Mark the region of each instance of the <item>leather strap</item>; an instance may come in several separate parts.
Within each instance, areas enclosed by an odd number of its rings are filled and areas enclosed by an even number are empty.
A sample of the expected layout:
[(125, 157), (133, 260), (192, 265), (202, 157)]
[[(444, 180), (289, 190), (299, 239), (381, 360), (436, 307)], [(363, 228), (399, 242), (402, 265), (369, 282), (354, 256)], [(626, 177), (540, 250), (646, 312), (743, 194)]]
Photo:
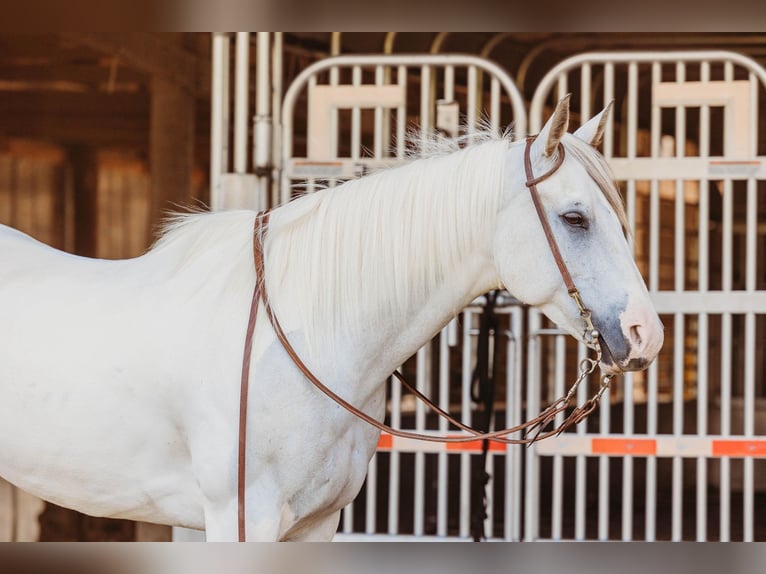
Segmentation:
[[(246, 453), (247, 415), (249, 384), (249, 378), (252, 350), (252, 344), (261, 296), (261, 284), (262, 272), (256, 268), (256, 282), (251, 302), (244, 348), (241, 376), (239, 407), (238, 452), (237, 487), (238, 515), (238, 540), (242, 542), (246, 541), (246, 524), (245, 520), (246, 512), (246, 495), (245, 491), (246, 483)], [(261, 229), (265, 231), (268, 222), (269, 212), (258, 213), (256, 219), (260, 224)], [(260, 251), (261, 240), (257, 233), (253, 236), (254, 252)]]
[(529, 191), (552, 254), (568, 291), (570, 295), (577, 292), (576, 288), (561, 254), (551, 228), (550, 223), (545, 212), (536, 186), (550, 177), (560, 168), (565, 158), (565, 151), (563, 145), (559, 143), (554, 164), (549, 171), (535, 178), (533, 173), (530, 152), (536, 136), (528, 138), (524, 153), (524, 160), (525, 174), (527, 179), (525, 184)]

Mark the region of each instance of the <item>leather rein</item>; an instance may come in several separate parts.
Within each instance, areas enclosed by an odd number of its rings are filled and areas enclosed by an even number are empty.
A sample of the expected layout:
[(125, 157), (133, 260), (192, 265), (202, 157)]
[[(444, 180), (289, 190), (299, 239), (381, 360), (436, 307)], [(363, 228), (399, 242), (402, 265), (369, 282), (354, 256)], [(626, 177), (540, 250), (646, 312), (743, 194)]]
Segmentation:
[[(602, 355), (598, 333), (592, 323), (591, 312), (584, 304), (560, 252), (536, 186), (557, 172), (565, 158), (564, 146), (559, 142), (553, 167), (536, 178), (533, 173), (530, 152), (535, 136), (526, 140), (524, 154), (525, 184), (529, 191), (552, 254), (570, 296), (574, 299), (585, 325), (584, 338), (587, 345), (596, 351), (596, 359), (585, 358), (581, 362), (578, 378), (566, 394), (551, 404), (536, 417), (514, 427), (488, 432), (481, 432), (458, 421), (421, 393), (397, 371), (392, 373), (403, 385), (434, 412), (467, 434), (444, 436), (401, 430), (382, 423), (349, 403), (324, 384), (301, 359), (285, 334), (271, 306), (266, 289), (263, 240), (268, 229), (270, 210), (258, 213), (254, 220), (253, 247), (256, 281), (251, 302), (245, 342), (240, 385), (237, 478), (238, 541), (246, 541), (245, 500), (247, 413), (249, 382), (253, 337), (259, 308), (262, 303), (274, 333), (297, 368), (316, 388), (350, 413), (381, 431), (397, 437), (443, 443), (463, 443), (484, 440), (491, 440), (507, 444), (530, 444), (553, 435), (557, 435), (586, 418), (597, 406), (611, 379), (610, 375), (604, 376), (596, 394), (574, 410), (555, 429), (544, 430), (560, 414), (565, 412), (580, 383), (597, 368)], [(525, 431), (524, 438), (507, 438), (511, 434)]]

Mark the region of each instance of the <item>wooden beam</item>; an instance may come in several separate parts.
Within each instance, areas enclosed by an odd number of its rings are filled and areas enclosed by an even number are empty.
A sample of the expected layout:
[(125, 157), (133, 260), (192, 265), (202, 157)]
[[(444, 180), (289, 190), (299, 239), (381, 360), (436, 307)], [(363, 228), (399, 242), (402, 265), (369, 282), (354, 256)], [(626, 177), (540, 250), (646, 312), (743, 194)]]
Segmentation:
[(191, 202), (194, 149), (195, 100), (193, 96), (187, 91), (161, 77), (155, 77), (152, 81), (149, 148), (151, 181), (151, 229), (156, 231), (156, 225), (168, 211), (176, 211)]
[(75, 33), (62, 33), (62, 37), (73, 43), (85, 45), (108, 56), (118, 56), (126, 61), (128, 65), (152, 76), (164, 78), (168, 83), (176, 85), (193, 94), (198, 93), (197, 70), (197, 57), (182, 47), (179, 36), (173, 33), (127, 32), (77, 32)]

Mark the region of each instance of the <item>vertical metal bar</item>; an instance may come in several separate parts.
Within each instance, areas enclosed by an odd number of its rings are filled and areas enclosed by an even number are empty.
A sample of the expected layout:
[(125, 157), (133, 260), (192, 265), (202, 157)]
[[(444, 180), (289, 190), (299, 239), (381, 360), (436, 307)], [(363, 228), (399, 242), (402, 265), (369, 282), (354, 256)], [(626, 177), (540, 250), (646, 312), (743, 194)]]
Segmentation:
[[(439, 452), (437, 456), (437, 475), (438, 479), (437, 486), (437, 536), (447, 536), (448, 516), (448, 494), (449, 488), (448, 455), (444, 452)], [(442, 331), (439, 338), (439, 406), (442, 410), (449, 411), (450, 395), (449, 383), (450, 379), (449, 356), (450, 349), (449, 344), (449, 327), (445, 327)], [(448, 430), (449, 426), (445, 418), (439, 417), (439, 430), (443, 436)]]
[[(576, 459), (575, 478), (576, 482), (575, 487), (575, 540), (581, 541), (586, 539), (586, 488), (587, 484), (586, 459), (585, 455), (577, 455)], [(579, 387), (577, 391), (577, 404), (583, 404), (587, 399), (587, 392), (590, 382), (588, 377)], [(584, 344), (578, 343), (578, 366), (588, 355), (588, 350)], [(587, 418), (577, 426), (576, 433), (582, 437), (587, 431)]]
[(557, 91), (559, 99), (563, 98), (568, 92), (568, 77), (566, 72), (562, 72), (557, 79)]
[[(628, 108), (627, 157), (631, 159), (635, 158), (637, 154), (638, 120), (638, 64), (634, 61), (628, 64)], [(633, 457), (626, 455), (623, 459), (622, 486), (622, 540), (629, 541), (633, 538), (632, 528), (633, 524)], [(632, 373), (626, 373), (623, 379), (624, 396), (623, 401), (623, 434), (632, 435), (634, 431), (634, 378)], [(634, 247), (636, 208), (636, 183), (633, 178), (627, 181), (627, 209), (631, 233), (628, 238), (632, 250)]]
[(501, 97), (501, 93), (499, 80), (494, 76), (492, 75), (490, 87), (490, 126), (494, 133), (495, 132), (499, 131), (501, 119), (501, 109), (500, 105)]
[[(563, 457), (559, 455), (553, 455), (552, 507), (552, 531), (551, 536), (553, 540), (562, 540), (563, 508)], [(556, 359), (554, 377), (554, 396), (559, 397), (564, 395), (565, 390), (566, 341), (563, 335), (556, 335), (555, 340), (555, 355)], [(554, 423), (556, 427), (560, 426), (564, 419), (563, 413), (559, 413), (556, 417)]]
[[(708, 313), (699, 313), (698, 317), (697, 346), (697, 435), (701, 437), (708, 433), (708, 413), (709, 399), (708, 376), (709, 318)], [(708, 275), (709, 263), (709, 181), (702, 178), (699, 182), (698, 244), (698, 289), (701, 294), (707, 292), (709, 285)], [(707, 541), (707, 458), (701, 456), (696, 459), (696, 541), (701, 542)], [(701, 158), (709, 157), (710, 149), (710, 106), (702, 105), (700, 111), (700, 139), (699, 152)], [(706, 83), (710, 81), (710, 64), (706, 61), (700, 64), (700, 81)]]
[[(422, 536), (424, 532), (425, 504), (425, 453), (419, 450), (415, 455), (414, 498), (413, 531), (415, 536)], [(429, 353), (428, 346), (423, 346), (416, 353), (416, 389), (422, 393), (428, 394), (427, 387)], [(415, 426), (416, 430), (421, 431), (425, 429), (425, 407), (421, 401), (416, 401)]]
[[(507, 344), (507, 397), (506, 406), (508, 426), (512, 427), (521, 423), (522, 388), (521, 384), (522, 370), (521, 360), (522, 354), (523, 328), (523, 314), (521, 308), (515, 306), (511, 311), (511, 329)], [(506, 476), (509, 483), (506, 493), (505, 516), (505, 540), (516, 541), (521, 540), (521, 445), (508, 445), (506, 449)], [(510, 438), (518, 438), (521, 433), (514, 433)]]
[[(745, 317), (745, 362), (743, 407), (744, 411), (744, 435), (752, 437), (755, 433), (756, 357), (756, 314), (749, 311)], [(747, 181), (746, 239), (746, 290), (750, 293), (756, 292), (757, 284), (758, 205), (757, 190), (757, 180), (750, 177)], [(754, 538), (754, 461), (752, 457), (746, 457), (743, 462), (743, 542), (752, 542)], [(749, 74), (750, 92), (750, 107), (755, 117), (750, 118), (749, 145), (751, 156), (758, 156), (758, 122), (757, 111), (759, 83), (752, 72)]]
[(228, 170), (228, 78), (229, 56), (229, 36), (225, 33), (212, 33), (211, 128), (211, 155), (210, 180), (211, 208), (215, 210), (222, 208), (222, 199), (220, 191), (220, 176)]
[[(462, 372), (461, 383), (461, 422), (470, 426), (472, 417), (471, 412), (472, 407), (470, 390), (471, 386), (473, 347), (471, 333), (474, 313), (468, 310), (463, 313), (463, 328)], [(470, 536), (470, 520), (471, 506), (470, 493), (471, 471), (471, 461), (469, 453), (461, 452), (460, 457), (459, 536), (464, 538)]]
[[(389, 457), (389, 487), (388, 510), (388, 534), (398, 534), (399, 530), (400, 475), (400, 453), (396, 451), (391, 451)], [(397, 378), (391, 376), (390, 383), (390, 423), (393, 428), (397, 429), (401, 428), (401, 384)]]
[(423, 137), (429, 137), (429, 133), (432, 128), (431, 113), (431, 95), (430, 93), (432, 70), (431, 66), (421, 66), (420, 103), (420, 121)]
[[(659, 209), (660, 205), (658, 181), (654, 178), (650, 182), (649, 260), (649, 288), (651, 292), (659, 291), (659, 228), (660, 222)], [(647, 460), (646, 473), (646, 496), (645, 539), (649, 541), (654, 541), (656, 537), (657, 472), (657, 459), (650, 456)], [(647, 435), (653, 435), (657, 434), (658, 406), (658, 373), (657, 364), (655, 361), (650, 367), (647, 374)], [(660, 107), (652, 100), (651, 108), (650, 131), (650, 157), (655, 158), (659, 157), (661, 126)], [(652, 86), (659, 84), (661, 80), (661, 64), (657, 62), (652, 62)]]
[[(271, 32), (258, 32), (256, 37), (257, 47), (257, 55), (255, 113), (253, 129), (254, 135), (254, 147), (253, 162), (256, 170), (265, 171), (272, 167), (272, 135), (273, 131), (271, 109), (271, 76), (270, 72), (271, 54)], [(260, 175), (258, 179), (258, 190), (255, 198), (254, 207), (258, 210), (265, 209), (268, 204), (268, 189), (269, 179), (268, 175)]]
[(467, 130), (469, 134), (476, 132), (477, 120), (477, 70), (475, 66), (469, 66), (467, 73), (467, 111), (466, 109)]
[(592, 113), (591, 108), (591, 65), (588, 63), (584, 63), (581, 68), (580, 81), (580, 115), (581, 123), (583, 123), (589, 119)]
[[(373, 154), (376, 159), (382, 158), (384, 153), (383, 143), (384, 139), (384, 115), (388, 112), (381, 106), (374, 107), (374, 127)], [(375, 85), (380, 86), (384, 85), (385, 79), (385, 75), (383, 66), (375, 66)], [(388, 140), (391, 136), (386, 131), (385, 135)]]
[[(405, 134), (407, 117), (406, 116), (406, 103), (404, 103), (397, 107), (396, 147), (396, 157), (400, 159), (404, 157), (406, 140)], [(405, 94), (407, 89), (407, 68), (404, 66), (399, 66), (397, 74), (397, 82), (402, 88)]]
[[(732, 313), (722, 313), (721, 384), (721, 414), (720, 427), (722, 436), (729, 436), (731, 432), (731, 378), (732, 358), (731, 354), (732, 336)], [(733, 212), (733, 191), (731, 179), (724, 179), (723, 184), (722, 263), (722, 291), (731, 291), (732, 287)], [(730, 541), (730, 515), (731, 491), (730, 460), (727, 456), (720, 459), (720, 541), (725, 542)], [(724, 81), (728, 83), (734, 81), (734, 69), (732, 63), (728, 61), (724, 63)]]
[[(674, 315), (673, 424), (673, 434), (679, 436), (683, 434), (683, 407), (685, 382), (684, 377), (685, 323), (683, 314), (678, 312)], [(685, 209), (684, 180), (677, 179), (675, 183), (674, 266), (674, 288), (677, 293), (683, 292), (685, 285)], [(683, 458), (676, 456), (672, 458), (672, 541), (682, 540), (683, 502)], [(680, 158), (685, 156), (686, 131), (685, 106), (677, 106), (675, 122), (676, 144), (675, 155)], [(677, 62), (676, 67), (676, 83), (683, 84), (685, 80), (685, 62)]]
[[(360, 156), (361, 140), (361, 108), (355, 105), (352, 109), (351, 123), (351, 158), (356, 161)], [(361, 85), (362, 75), (361, 66), (354, 66), (352, 69), (352, 85), (356, 87)]]
[[(540, 353), (540, 340), (538, 332), (541, 326), (540, 312), (530, 308), (528, 320), (529, 328), (527, 362), (527, 420), (536, 416), (540, 409), (540, 373), (539, 369)], [(538, 519), (539, 507), (539, 457), (534, 446), (525, 449), (525, 486), (524, 523), (524, 540), (529, 541), (536, 540), (539, 536), (539, 523)]]
[(444, 99), (449, 102), (454, 101), (454, 66), (449, 65), (444, 68)]
[[(604, 66), (604, 100), (605, 104), (614, 99), (614, 64), (608, 61)], [(609, 116), (607, 128), (604, 134), (603, 147), (604, 156), (608, 159), (613, 157), (613, 131), (614, 113)]]
[(376, 530), (377, 514), (377, 467), (378, 457), (375, 453), (369, 462), (366, 480), (365, 509), (365, 532), (368, 534), (374, 534)]
[(283, 135), (282, 118), (283, 76), (284, 76), (283, 63), (284, 50), (283, 45), (283, 32), (274, 32), (274, 38), (272, 50), (271, 80), (272, 102), (272, 124), (273, 128), (272, 147), (272, 158), (275, 170), (275, 175), (273, 179), (271, 194), (268, 200), (268, 206), (276, 205), (279, 201), (281, 180), (281, 174), (283, 169), (282, 156), (282, 141)]
[(249, 124), (248, 117), (249, 105), (249, 60), (250, 34), (246, 32), (236, 32), (235, 86), (234, 141), (234, 172), (241, 174), (245, 173), (247, 169), (247, 140)]

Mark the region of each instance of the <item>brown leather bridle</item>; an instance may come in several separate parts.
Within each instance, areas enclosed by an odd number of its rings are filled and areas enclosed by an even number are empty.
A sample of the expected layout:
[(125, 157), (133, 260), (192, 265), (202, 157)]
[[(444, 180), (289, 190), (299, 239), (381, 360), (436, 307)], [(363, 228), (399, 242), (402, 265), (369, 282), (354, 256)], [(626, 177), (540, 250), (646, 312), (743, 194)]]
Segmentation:
[[(585, 358), (581, 363), (579, 376), (566, 395), (555, 401), (536, 417), (519, 425), (498, 431), (481, 432), (458, 421), (436, 405), (405, 380), (399, 372), (392, 373), (404, 386), (433, 411), (467, 434), (456, 436), (438, 436), (396, 429), (377, 420), (349, 403), (320, 381), (300, 357), (285, 334), (271, 306), (266, 289), (263, 241), (268, 228), (270, 214), (269, 210), (258, 213), (254, 220), (253, 247), (256, 282), (252, 297), (246, 334), (241, 376), (239, 412), (237, 487), (238, 510), (238, 541), (246, 541), (245, 499), (247, 410), (252, 344), (259, 306), (263, 305), (274, 333), (297, 368), (315, 387), (349, 412), (374, 427), (393, 436), (432, 442), (461, 443), (483, 440), (492, 440), (508, 444), (528, 444), (561, 433), (568, 427), (581, 421), (594, 411), (612, 376), (605, 376), (596, 395), (574, 410), (557, 428), (543, 432), (546, 426), (566, 410), (579, 384), (596, 369), (601, 357), (598, 333), (593, 326), (590, 310), (585, 307), (561, 254), (542, 205), (537, 185), (557, 172), (565, 158), (564, 146), (559, 143), (553, 166), (541, 176), (534, 177), (531, 163), (530, 150), (535, 138), (531, 137), (526, 140), (524, 155), (526, 183), (552, 253), (569, 294), (574, 299), (585, 324), (584, 338), (587, 344), (596, 350), (596, 359)], [(525, 438), (507, 438), (511, 434), (526, 430)], [(533, 436), (527, 435), (536, 430)]]

